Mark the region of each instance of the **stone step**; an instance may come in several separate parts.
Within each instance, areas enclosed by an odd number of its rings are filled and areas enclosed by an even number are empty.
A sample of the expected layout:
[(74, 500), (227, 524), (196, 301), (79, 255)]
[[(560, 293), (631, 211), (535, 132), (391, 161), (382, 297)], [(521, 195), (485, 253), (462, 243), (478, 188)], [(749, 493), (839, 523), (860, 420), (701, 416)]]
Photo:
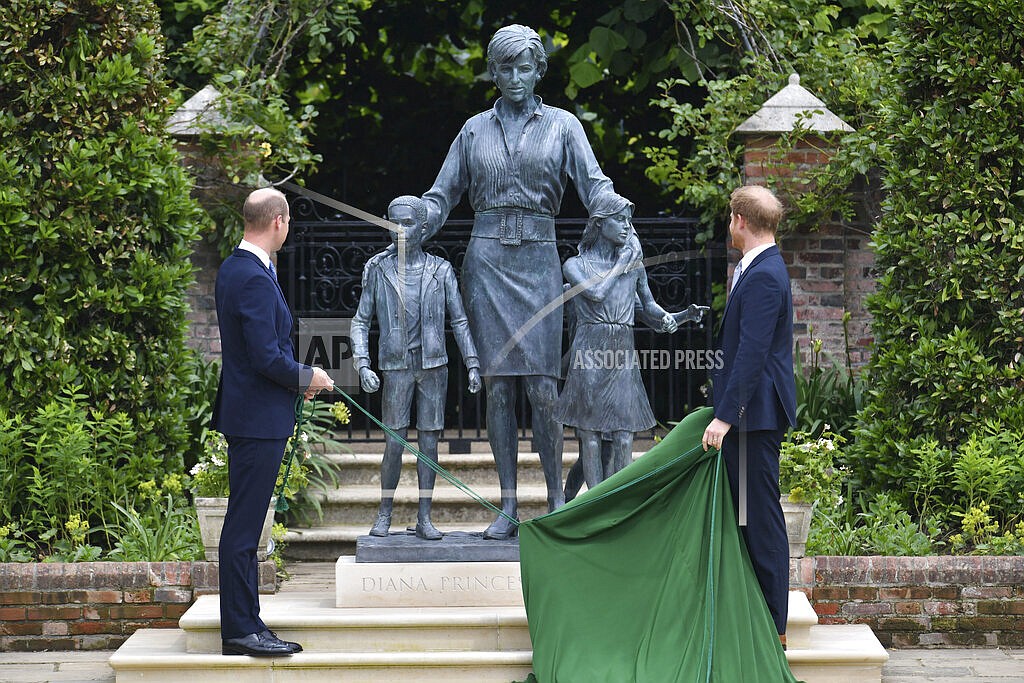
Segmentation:
[[(355, 553), (356, 541), (358, 537), (367, 535), (376, 516), (367, 520), (365, 524), (355, 525), (343, 525), (317, 526), (308, 528), (296, 527), (289, 529), (285, 537), (286, 547), (284, 551), (285, 556), (291, 559), (314, 561), (333, 561), (344, 555), (351, 555)], [(482, 522), (448, 523), (437, 526), (443, 532), (482, 532), (491, 521)], [(415, 524), (415, 517), (401, 524), (394, 523), (391, 530), (398, 531)]]
[(283, 658), (262, 658), (186, 652), (186, 633), (178, 629), (142, 629), (133, 634), (108, 661), (115, 673), (117, 683), (273, 683), (420, 683), (433, 680), (448, 683), (507, 683), (525, 678), (531, 670), (532, 650), (509, 651), (419, 652), (412, 643), (409, 652), (305, 652)]
[[(502, 652), (530, 650), (531, 646), (524, 607), (492, 607), (336, 608), (334, 594), (293, 594), (261, 597), (261, 617), (282, 639), (300, 642), (307, 653), (361, 653), (406, 652), (414, 646), (419, 652)], [(186, 651), (190, 653), (220, 653), (219, 610), (218, 595), (201, 596), (178, 622), (186, 634)]]
[[(438, 460), (440, 465), (470, 487), (497, 483), (497, 472), (492, 454), (488, 451), (468, 454), (439, 454)], [(326, 458), (339, 467), (339, 487), (354, 485), (380, 485), (380, 469), (382, 453), (358, 452), (325, 454)], [(520, 452), (518, 462), (518, 480), (520, 484), (541, 484), (545, 481), (538, 454), (533, 452)], [(403, 454), (399, 488), (417, 485), (416, 457), (407, 453)], [(563, 453), (563, 483), (568, 469), (578, 460), (578, 453)]]
[[(150, 683), (266, 681), (385, 681), (399, 683), (437, 680), (448, 683), (522, 680), (530, 672), (531, 648), (523, 607), (403, 608), (335, 608), (330, 593), (293, 593), (261, 597), (262, 617), (281, 637), (302, 642), (307, 651), (287, 658), (226, 657), (219, 655), (219, 629), (217, 596), (202, 596), (180, 620), (181, 629), (139, 629), (109, 660), (119, 683), (145, 681)], [(878, 683), (887, 655), (867, 625), (808, 625), (805, 636), (798, 635), (814, 617), (804, 595), (792, 592), (787, 658), (796, 677), (809, 683)]]
[(880, 683), (883, 667), (890, 657), (868, 626), (860, 625), (817, 625), (810, 628), (808, 647), (798, 649), (788, 646), (786, 656), (795, 677), (807, 683)]
[[(379, 486), (367, 485), (353, 485), (326, 492), (321, 497), (323, 518), (320, 524), (326, 526), (346, 525), (351, 526), (365, 526), (367, 531), (375, 520), (380, 501), (381, 492)], [(482, 523), (484, 527), (492, 521), (496, 514), (459, 489), (442, 480), (435, 485), (432, 498), (432, 521), (438, 525), (457, 523)], [(393, 528), (403, 528), (409, 524), (415, 524), (418, 506), (418, 489), (414, 486), (398, 487), (394, 497)], [(545, 487), (537, 485), (519, 485), (518, 490), (519, 512), (520, 518), (526, 519), (547, 513), (547, 493)], [(477, 494), (494, 505), (500, 506), (499, 488), (496, 481), (493, 485), (472, 487)]]
[[(282, 639), (300, 642), (307, 652), (401, 651), (410, 642), (416, 642), (422, 651), (442, 651), (468, 649), (505, 651), (531, 648), (524, 605), (468, 607), (430, 607), (412, 604), (416, 595), (403, 594), (403, 607), (337, 608), (335, 593), (295, 593), (261, 596), (261, 617)], [(200, 596), (179, 621), (179, 627), (187, 633), (186, 648), (189, 653), (218, 653), (220, 649), (219, 620), (219, 597), (215, 595)], [(817, 626), (817, 616), (802, 592), (791, 591), (787, 627), (788, 648), (795, 653), (815, 648), (812, 633)], [(841, 642), (856, 642), (856, 633)], [(421, 571), (433, 569), (428, 562)]]

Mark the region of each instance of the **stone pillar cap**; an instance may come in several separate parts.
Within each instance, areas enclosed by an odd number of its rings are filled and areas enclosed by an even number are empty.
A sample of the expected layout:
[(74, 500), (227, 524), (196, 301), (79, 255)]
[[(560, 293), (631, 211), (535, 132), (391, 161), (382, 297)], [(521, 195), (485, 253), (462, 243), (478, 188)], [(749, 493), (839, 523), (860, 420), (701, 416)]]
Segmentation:
[[(214, 86), (208, 84), (185, 102), (169, 117), (166, 124), (167, 132), (172, 136), (179, 139), (186, 139), (195, 138), (204, 133), (213, 133), (223, 131), (230, 127), (231, 123), (223, 114), (218, 104), (218, 100), (223, 96)], [(265, 133), (266, 131), (257, 125), (253, 125), (252, 133)]]
[(823, 102), (799, 84), (800, 76), (795, 73), (789, 76), (788, 85), (766, 101), (758, 111), (734, 130), (738, 133), (751, 134), (777, 134), (791, 132), (799, 126), (801, 129), (819, 133), (844, 132), (852, 132), (854, 129), (829, 110)]

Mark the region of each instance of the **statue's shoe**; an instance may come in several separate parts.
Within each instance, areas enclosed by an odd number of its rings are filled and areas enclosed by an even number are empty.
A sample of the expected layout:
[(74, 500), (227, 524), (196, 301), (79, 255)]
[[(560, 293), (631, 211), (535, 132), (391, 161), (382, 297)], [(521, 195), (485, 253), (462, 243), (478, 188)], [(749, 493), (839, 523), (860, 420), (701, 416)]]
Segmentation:
[(381, 537), (388, 537), (391, 523), (391, 515), (382, 513), (379, 513), (375, 523), (369, 532), (370, 536)]
[(499, 516), (483, 533), (484, 539), (499, 540), (506, 540), (518, 536), (518, 525), (513, 523), (504, 516)]
[(439, 540), (443, 537), (443, 533), (434, 526), (430, 520), (426, 520), (424, 521), (418, 521), (415, 528), (415, 535), (419, 538), (426, 540)]

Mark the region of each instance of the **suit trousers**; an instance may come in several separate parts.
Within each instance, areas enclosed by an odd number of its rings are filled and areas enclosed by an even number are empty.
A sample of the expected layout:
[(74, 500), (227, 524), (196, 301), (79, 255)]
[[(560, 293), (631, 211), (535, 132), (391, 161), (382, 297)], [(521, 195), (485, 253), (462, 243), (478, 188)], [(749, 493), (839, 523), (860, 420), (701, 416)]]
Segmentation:
[(237, 638), (265, 630), (266, 626), (259, 616), (259, 569), (256, 555), (261, 532), (288, 439), (263, 439), (228, 436), (229, 483), (230, 493), (219, 548), (219, 577), (221, 632), (224, 639)]
[[(785, 634), (788, 615), (789, 571), (789, 547), (785, 520), (780, 501), (779, 476), (779, 454), (781, 442), (785, 433), (785, 429), (741, 432), (734, 427), (726, 434), (722, 448), (735, 508), (738, 514), (740, 496), (746, 496), (746, 523), (741, 529), (755, 573), (779, 634)], [(739, 476), (741, 444), (746, 449), (747, 483), (745, 492), (740, 490)]]

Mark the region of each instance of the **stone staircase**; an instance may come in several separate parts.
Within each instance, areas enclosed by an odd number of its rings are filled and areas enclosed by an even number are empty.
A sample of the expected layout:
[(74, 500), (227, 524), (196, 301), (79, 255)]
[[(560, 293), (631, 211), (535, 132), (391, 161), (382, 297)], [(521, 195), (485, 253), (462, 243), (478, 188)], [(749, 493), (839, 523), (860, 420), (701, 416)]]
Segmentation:
[[(354, 562), (355, 539), (366, 534), (374, 519), (379, 501), (380, 448), (364, 447), (355, 452), (330, 455), (340, 465), (340, 487), (323, 495), (324, 519), (314, 527), (288, 530), (286, 554), (294, 559), (331, 561), (334, 571), (314, 583), (287, 584), (280, 594), (261, 597), (262, 617), (281, 638), (302, 643), (306, 651), (288, 658), (227, 657), (220, 655), (218, 595), (201, 596), (180, 620), (178, 629), (138, 630), (109, 660), (119, 682), (188, 683), (383, 682), (507, 683), (524, 680), (531, 669), (532, 647), (520, 592), (493, 604), (484, 598), (438, 606), (426, 601), (415, 605), (400, 597), (376, 603), (342, 601), (345, 587), (378, 581), (386, 571), (437, 572), (438, 563), (414, 563), (405, 567)], [(787, 658), (796, 677), (808, 683), (879, 683), (887, 654), (867, 626), (817, 625), (817, 617), (803, 593), (790, 593)], [(481, 531), (492, 519), (492, 513), (440, 478), (435, 488), (433, 520), (443, 531)], [(476, 491), (498, 504), (498, 488), (493, 460), (486, 444), (475, 444), (470, 454), (452, 454), (442, 445), (439, 462)], [(538, 457), (526, 440), (520, 444), (519, 483), (520, 514), (525, 519), (546, 512), (546, 493)], [(392, 525), (396, 531), (415, 523), (416, 481), (414, 457), (405, 456)], [(575, 440), (567, 438), (563, 476), (577, 459)], [(519, 573), (519, 564), (504, 562), (500, 573)], [(653, 444), (639, 441), (635, 452), (643, 453)]]
[[(217, 596), (202, 596), (179, 621), (180, 629), (148, 629), (138, 631), (109, 659), (118, 683), (138, 682), (159, 683), (228, 683), (265, 681), (269, 683), (331, 681), (389, 682), (504, 683), (524, 679), (531, 669), (532, 649), (523, 605), (496, 605), (485, 607), (434, 607), (338, 608), (332, 591), (313, 592), (286, 592), (261, 598), (263, 619), (282, 638), (303, 643), (305, 652), (286, 658), (225, 657), (219, 654), (220, 647)], [(804, 594), (795, 591), (790, 595), (789, 648), (786, 655), (795, 676), (807, 683), (880, 683), (882, 665), (889, 657), (867, 626), (820, 626)], [(508, 571), (518, 570), (518, 563), (509, 563)]]
[[(375, 519), (380, 499), (380, 465), (384, 443), (361, 443), (353, 446), (353, 453), (334, 453), (326, 456), (339, 466), (339, 487), (322, 494), (323, 519), (311, 527), (292, 526), (285, 539), (285, 556), (291, 559), (315, 561), (335, 561), (340, 555), (354, 555), (356, 538), (367, 534)], [(493, 521), (495, 515), (438, 475), (433, 495), (432, 520), (441, 531), (481, 531)], [(486, 442), (473, 442), (471, 453), (451, 454), (445, 441), (439, 447), (439, 461), (442, 466), (493, 504), (499, 505), (499, 487), (493, 457)], [(520, 440), (518, 476), (519, 515), (521, 519), (528, 519), (547, 512), (547, 496), (539, 456), (533, 451), (529, 439)], [(415, 457), (407, 453), (403, 457), (402, 473), (395, 499), (392, 530), (399, 531), (415, 524), (418, 500)], [(567, 432), (563, 457), (563, 480), (578, 456), (575, 439)], [(636, 440), (634, 456), (639, 456), (654, 444), (649, 440)], [(415, 432), (409, 436), (410, 443), (415, 443)]]

